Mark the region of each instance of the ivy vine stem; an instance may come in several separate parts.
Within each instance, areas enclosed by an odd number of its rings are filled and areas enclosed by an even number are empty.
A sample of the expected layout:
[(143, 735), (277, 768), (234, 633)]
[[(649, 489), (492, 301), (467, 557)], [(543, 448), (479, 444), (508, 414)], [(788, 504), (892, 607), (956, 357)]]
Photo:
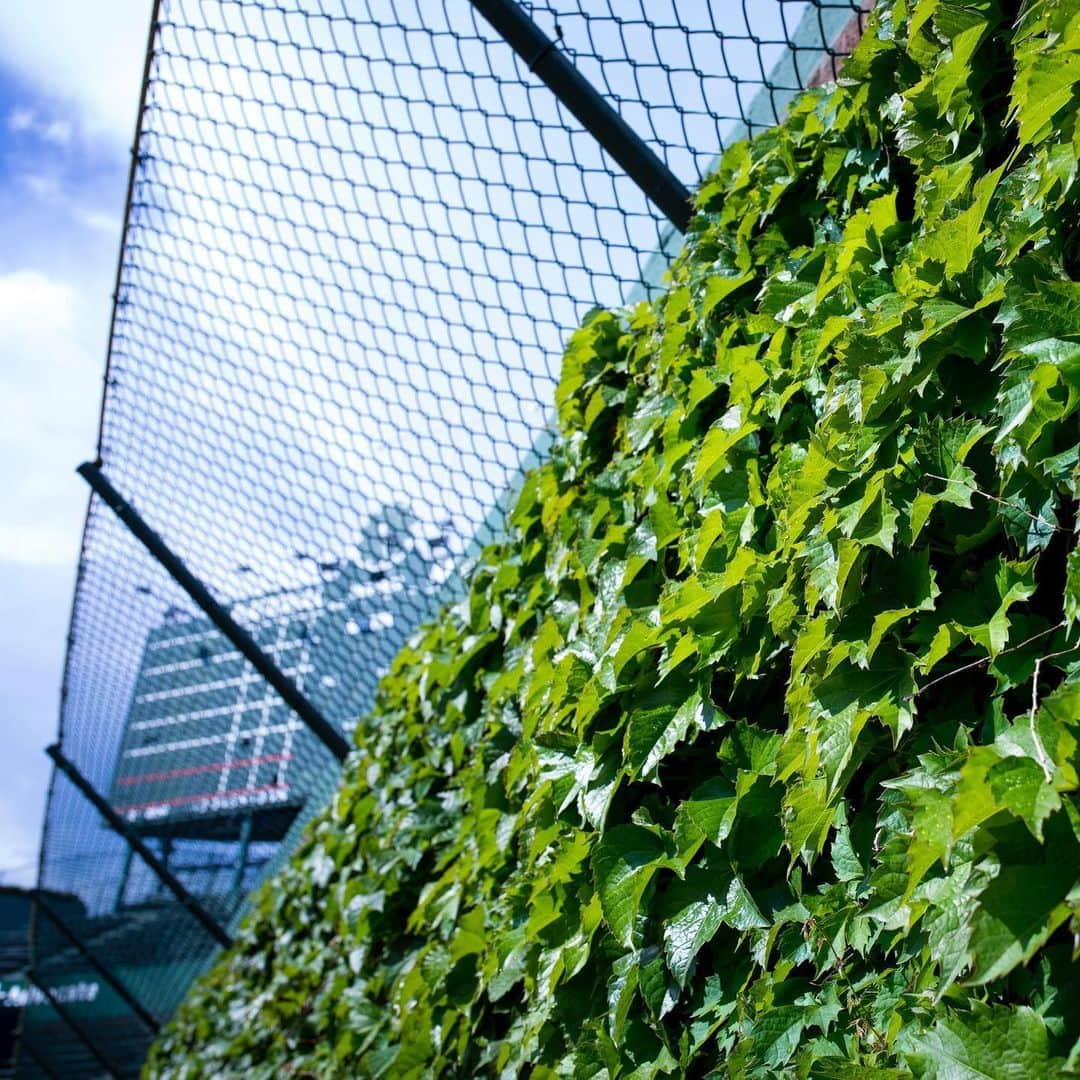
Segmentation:
[(1080, 643), (1043, 656), (1036, 659), (1033, 673), (1031, 703), (1029, 714), (1029, 725), (1038, 762), (1043, 771), (1047, 784), (1052, 783), (1053, 775), (1053, 764), (1038, 733), (1036, 722), (1036, 716), (1038, 708), (1038, 691), (1040, 670), (1042, 663), (1080, 650)]
[(1034, 522), (1048, 528), (1053, 532), (1072, 535), (1073, 530), (1063, 528), (1017, 505), (983, 490), (964, 481), (945, 477), (931, 473), (924, 473), (927, 477), (944, 483), (960, 485), (966, 490), (1015, 512), (1024, 515)]
[[(1065, 626), (1065, 619), (1052, 626), (1044, 629), (1011, 647), (1002, 650), (996, 654), (983, 657), (945, 673), (916, 689), (912, 697), (917, 697), (935, 685), (954, 676), (992, 662), (999, 656), (1006, 655), (1017, 651), (1037, 640), (1050, 634)], [(1060, 653), (1050, 654), (1047, 658), (1080, 648), (1080, 644)]]

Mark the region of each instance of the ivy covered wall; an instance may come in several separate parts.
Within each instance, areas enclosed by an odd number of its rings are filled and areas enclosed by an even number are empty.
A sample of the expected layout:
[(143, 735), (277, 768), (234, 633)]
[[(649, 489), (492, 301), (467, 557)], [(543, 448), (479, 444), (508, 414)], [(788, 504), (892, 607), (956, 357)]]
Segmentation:
[(841, 84), (805, 94), (784, 125), (730, 149), (699, 193), (692, 231), (661, 302), (629, 312), (594, 312), (569, 343), (557, 402), (562, 433), (547, 464), (527, 477), (506, 541), (483, 552), (466, 600), (413, 638), (385, 680), (337, 795), (288, 869), (259, 893), (236, 946), (199, 985), (157, 1044), (147, 1070), (152, 1076), (368, 1076), (1042, 1078), (1080, 1067), (1080, 801), (1080, 561), (1074, 532), (1080, 467), (1080, 223), (1076, 195), (1080, 2), (1035, 0), (1018, 13), (990, 0), (882, 0)]

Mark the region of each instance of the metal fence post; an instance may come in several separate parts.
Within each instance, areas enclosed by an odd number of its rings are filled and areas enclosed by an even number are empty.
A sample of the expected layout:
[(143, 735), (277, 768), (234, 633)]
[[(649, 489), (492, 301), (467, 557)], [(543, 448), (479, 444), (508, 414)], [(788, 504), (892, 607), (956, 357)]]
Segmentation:
[(472, 6), (499, 34), (577, 119), (681, 233), (686, 233), (692, 213), (690, 192), (674, 175), (654, 151), (638, 136), (547, 35), (537, 25), (515, 0), (471, 0)]
[(162, 862), (130, 826), (96, 790), (71, 761), (64, 756), (58, 745), (54, 744), (46, 749), (46, 753), (99, 812), (112, 829), (124, 838), (161, 881), (204, 927), (210, 935), (224, 947), (232, 946), (232, 938), (227, 932)]
[(130, 845), (125, 848), (124, 860), (122, 869), (114, 900), (113, 910), (118, 913), (122, 908), (129, 878), (132, 860), (134, 852)]
[(280, 695), (284, 701), (339, 760), (344, 761), (350, 750), (348, 742), (263, 651), (252, 637), (210, 593), (181, 560), (112, 485), (99, 466), (88, 462), (78, 467), (77, 472), (83, 477), (130, 531), (239, 651)]
[(49, 989), (45, 984), (40, 981), (33, 970), (27, 970), (25, 974), (28, 981), (39, 990), (57, 1014), (86, 1047), (97, 1062), (107, 1074), (119, 1080), (119, 1073), (92, 1041), (74, 1017)]
[(138, 1000), (129, 988), (96, 957), (44, 898), (41, 890), (35, 890), (34, 899), (38, 906), (57, 928), (61, 934), (110, 986), (114, 991), (152, 1032), (157, 1033), (160, 1029), (160, 1023)]
[(229, 888), (229, 893), (236, 903), (240, 899), (243, 879), (247, 867), (253, 826), (253, 815), (249, 813), (243, 816), (241, 823), (238, 853)]

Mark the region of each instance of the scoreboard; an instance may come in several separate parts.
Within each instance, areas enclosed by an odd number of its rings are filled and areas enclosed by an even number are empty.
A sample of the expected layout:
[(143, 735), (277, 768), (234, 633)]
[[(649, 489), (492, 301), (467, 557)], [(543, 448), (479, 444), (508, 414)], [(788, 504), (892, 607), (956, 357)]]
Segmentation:
[[(194, 616), (171, 617), (148, 632), (110, 787), (110, 802), (119, 814), (143, 833), (195, 838), (235, 839), (245, 817), (253, 840), (280, 840), (310, 793), (325, 789), (325, 770), (336, 767), (318, 741), (275, 692), (207, 618)], [(333, 586), (281, 592), (243, 602), (243, 619), (259, 646), (331, 722), (348, 732), (373, 701), (379, 658), (391, 657), (416, 622), (416, 611), (401, 612), (402, 605), (418, 601), (401, 580), (369, 582), (364, 574), (343, 572)]]
[[(110, 802), (130, 823), (143, 826), (188, 824), (181, 832), (197, 835), (214, 831), (209, 819), (233, 817), (241, 809), (260, 808), (285, 810), (265, 818), (264, 827), (272, 833), (285, 829), (302, 801), (303, 776), (292, 766), (303, 753), (301, 723), (207, 618), (172, 619), (153, 629), (147, 638), (115, 768)], [(316, 616), (311, 611), (261, 622), (254, 635), (259, 645), (302, 690), (311, 673), (310, 640)]]

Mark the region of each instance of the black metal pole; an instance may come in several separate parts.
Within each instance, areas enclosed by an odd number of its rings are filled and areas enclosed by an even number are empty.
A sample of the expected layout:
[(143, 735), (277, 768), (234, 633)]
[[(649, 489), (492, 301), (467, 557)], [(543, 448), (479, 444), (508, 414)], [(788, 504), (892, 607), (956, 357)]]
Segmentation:
[(472, 6), (503, 38), (611, 156), (680, 232), (686, 232), (691, 216), (691, 194), (650, 147), (639, 137), (520, 6), (515, 0), (471, 0)]
[(37, 905), (57, 928), (61, 934), (76, 950), (80, 955), (109, 985), (114, 991), (155, 1035), (160, 1029), (160, 1025), (156, 1018), (142, 1005), (128, 987), (95, 956), (45, 899), (40, 889), (36, 890), (34, 896)]
[(41, 992), (53, 1009), (86, 1047), (97, 1062), (107, 1074), (119, 1080), (119, 1074), (114, 1067), (96, 1046), (73, 1016), (62, 1004), (44, 983), (40, 982), (33, 970), (27, 970), (26, 975), (29, 982)]
[(112, 296), (112, 309), (107, 347), (97, 440), (98, 461), (102, 452), (105, 420), (105, 405), (111, 380), (111, 366), (117, 329), (123, 273), (127, 248), (134, 192), (140, 159), (139, 152), (142, 140), (143, 126), (147, 111), (147, 102), (154, 55), (154, 45), (159, 25), (160, 0), (153, 0), (151, 12), (134, 136), (132, 144), (122, 229)]
[(212, 937), (225, 947), (231, 946), (233, 940), (226, 931), (160, 860), (131, 827), (95, 789), (71, 761), (64, 756), (58, 744), (47, 747), (46, 752), (56, 765), (95, 807), (112, 829), (124, 838), (161, 881), (203, 926)]
[(229, 891), (234, 903), (240, 898), (244, 874), (247, 867), (253, 824), (253, 816), (250, 812), (242, 817), (239, 839), (237, 856)]
[(134, 852), (130, 845), (125, 848), (124, 862), (114, 901), (114, 912), (118, 913), (123, 905), (124, 898), (126, 894), (127, 885), (130, 874), (131, 865)]
[(280, 695), (285, 702), (341, 762), (348, 756), (350, 748), (345, 738), (311, 703), (260, 648), (252, 637), (213, 597), (205, 587), (128, 502), (119, 493), (96, 464), (87, 462), (78, 467), (77, 471), (116, 514), (125, 525), (238, 650)]

